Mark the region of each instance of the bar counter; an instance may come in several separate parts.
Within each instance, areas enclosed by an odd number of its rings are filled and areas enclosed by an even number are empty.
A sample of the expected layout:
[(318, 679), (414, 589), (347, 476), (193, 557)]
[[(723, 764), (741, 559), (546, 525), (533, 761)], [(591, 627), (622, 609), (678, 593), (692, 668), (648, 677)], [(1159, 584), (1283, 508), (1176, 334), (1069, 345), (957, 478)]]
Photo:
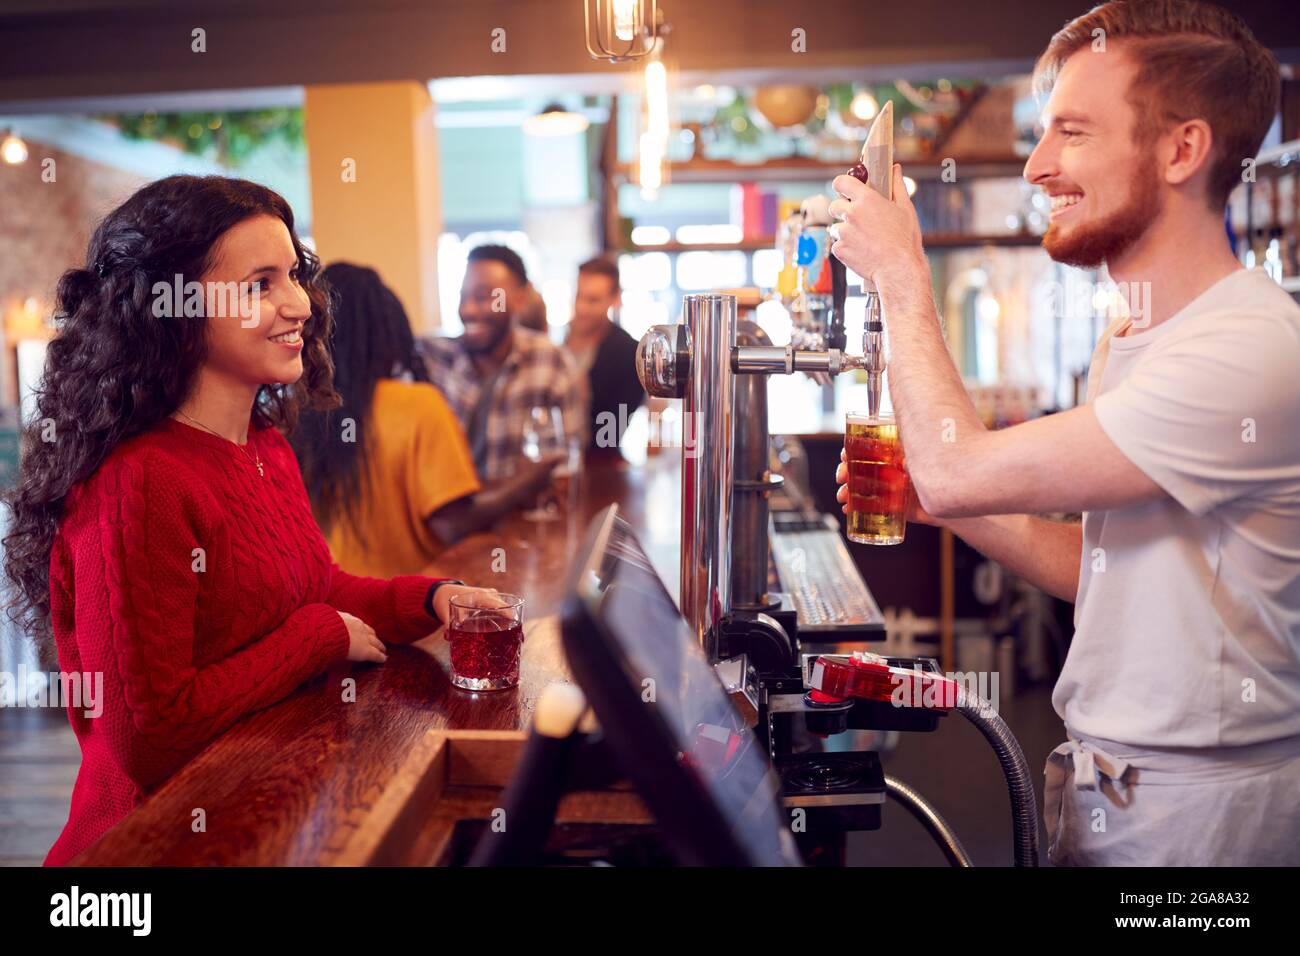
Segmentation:
[[(247, 716), (214, 741), (73, 862), (86, 866), (317, 865), (357, 862), (356, 837), (381, 804), (392, 806), (402, 773), (440, 731), (484, 732), (482, 738), (516, 738), (529, 726), (538, 694), (550, 682), (568, 680), (556, 615), (571, 564), (593, 516), (610, 503), (618, 503), (675, 597), (677, 590), (679, 519), (679, 452), (669, 449), (642, 465), (594, 464), (583, 471), (570, 506), (558, 521), (534, 522), (512, 514), (488, 531), (465, 538), (439, 556), (424, 572), (524, 595), (527, 604), (519, 687), (508, 691), (478, 694), (455, 688), (449, 681), (448, 645), (439, 631), (411, 645), (390, 647), (385, 665), (341, 663), (273, 706)], [(344, 702), (343, 680), (355, 678), (355, 702)], [(206, 832), (194, 832), (198, 810), (202, 810)]]

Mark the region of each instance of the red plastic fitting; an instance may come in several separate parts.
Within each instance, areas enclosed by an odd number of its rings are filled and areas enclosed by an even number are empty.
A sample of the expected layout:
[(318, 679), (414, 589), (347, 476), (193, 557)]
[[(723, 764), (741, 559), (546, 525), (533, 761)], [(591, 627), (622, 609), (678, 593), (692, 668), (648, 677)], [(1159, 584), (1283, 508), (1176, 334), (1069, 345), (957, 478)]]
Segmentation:
[(906, 668), (890, 666), (876, 655), (832, 656), (822, 655), (814, 662), (810, 682), (810, 698), (819, 702), (841, 701), (851, 697), (895, 704), (902, 707), (914, 707), (947, 711), (956, 707), (958, 685), (956, 681), (938, 674)]

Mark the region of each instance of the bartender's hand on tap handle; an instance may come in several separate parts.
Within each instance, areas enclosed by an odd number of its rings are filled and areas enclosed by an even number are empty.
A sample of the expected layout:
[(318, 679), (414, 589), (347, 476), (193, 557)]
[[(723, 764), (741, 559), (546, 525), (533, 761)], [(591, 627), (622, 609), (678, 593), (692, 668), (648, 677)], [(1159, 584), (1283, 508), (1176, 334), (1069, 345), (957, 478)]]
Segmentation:
[[(835, 479), (838, 486), (835, 499), (841, 504), (841, 511), (846, 514), (849, 512), (848, 502), (849, 493), (847, 484), (848, 476), (845, 450), (841, 448), (840, 461), (835, 474)], [(940, 526), (939, 520), (928, 514), (920, 505), (913, 489), (909, 495), (907, 522)]]
[(829, 204), (829, 212), (834, 222), (830, 229), (832, 240), (831, 253), (855, 273), (881, 287), (889, 285), (890, 277), (901, 282), (925, 275), (928, 289), (928, 268), (925, 263), (919, 220), (906, 188), (901, 165), (893, 164), (892, 199), (888, 199), (850, 174), (840, 175), (833, 180), (832, 187), (839, 197)]

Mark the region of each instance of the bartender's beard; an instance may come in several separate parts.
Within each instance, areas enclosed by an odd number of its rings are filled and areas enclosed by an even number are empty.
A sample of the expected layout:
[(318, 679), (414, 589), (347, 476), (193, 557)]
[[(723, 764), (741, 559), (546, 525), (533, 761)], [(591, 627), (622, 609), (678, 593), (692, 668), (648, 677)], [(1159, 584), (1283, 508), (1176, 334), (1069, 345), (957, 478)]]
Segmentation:
[(1133, 178), (1129, 196), (1124, 206), (1097, 222), (1079, 224), (1067, 230), (1060, 229), (1054, 224), (1050, 225), (1042, 240), (1043, 247), (1054, 260), (1071, 266), (1094, 268), (1119, 256), (1139, 239), (1157, 218), (1161, 208), (1160, 189), (1153, 152), (1145, 156), (1138, 175)]

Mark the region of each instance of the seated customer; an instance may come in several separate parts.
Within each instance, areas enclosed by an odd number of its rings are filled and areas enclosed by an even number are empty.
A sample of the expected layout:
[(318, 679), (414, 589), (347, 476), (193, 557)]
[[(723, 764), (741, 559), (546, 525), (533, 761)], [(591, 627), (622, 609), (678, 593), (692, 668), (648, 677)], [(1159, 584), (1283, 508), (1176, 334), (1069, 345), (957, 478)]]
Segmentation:
[(484, 245), (471, 251), (461, 293), (459, 312), (465, 331), (459, 338), (432, 337), (421, 342), (433, 382), (442, 390), (466, 432), (479, 478), (492, 483), (514, 475), (525, 459), (525, 431), (534, 409), (560, 408), (565, 444), (555, 443), (561, 450), (570, 442), (586, 445), (587, 409), (582, 380), (568, 355), (542, 334), (519, 327), (517, 319), (525, 304), (529, 285), (524, 264), (516, 252), (499, 245)]
[(565, 346), (587, 378), (590, 409), (589, 427), (591, 437), (589, 456), (617, 456), (628, 419), (647, 398), (636, 372), (637, 341), (611, 319), (612, 311), (622, 303), (618, 267), (610, 260), (598, 257), (585, 262), (579, 267), (573, 317), (569, 325)]
[(529, 500), (546, 485), (559, 456), (540, 463), (526, 462), (510, 480), (483, 490), (474, 471), (464, 433), (416, 353), (410, 324), (401, 303), (373, 269), (335, 262), (321, 273), (334, 298), (334, 333), (330, 344), (335, 386), (343, 401), (337, 410), (305, 412), (292, 438), (315, 514), (337, 563), (351, 573), (387, 576), (420, 571), (446, 546), (471, 532), (487, 527), (506, 511)]

